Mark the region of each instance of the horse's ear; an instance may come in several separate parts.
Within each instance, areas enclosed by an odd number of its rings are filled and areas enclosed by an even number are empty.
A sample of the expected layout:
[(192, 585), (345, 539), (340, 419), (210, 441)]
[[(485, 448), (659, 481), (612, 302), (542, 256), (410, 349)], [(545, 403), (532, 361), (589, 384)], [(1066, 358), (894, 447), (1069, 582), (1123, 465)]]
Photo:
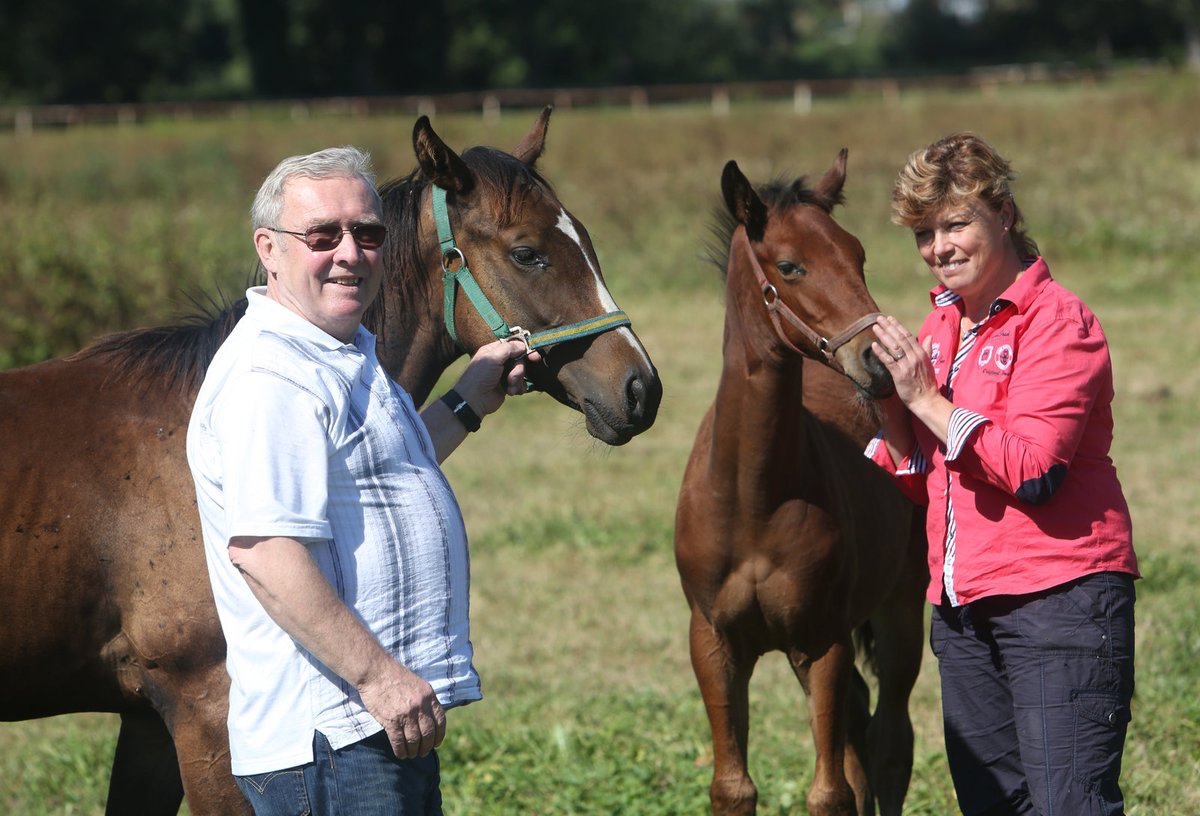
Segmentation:
[(532, 166), (541, 155), (544, 149), (546, 136), (548, 131), (548, 124), (553, 108), (547, 105), (541, 112), (530, 132), (525, 136), (513, 152), (514, 156), (527, 165)]
[(767, 220), (767, 208), (735, 161), (731, 160), (725, 166), (722, 174), (721, 187), (727, 208), (736, 221), (744, 226), (748, 237), (753, 241), (761, 241), (765, 232)]
[(832, 166), (819, 181), (814, 191), (819, 205), (828, 212), (844, 201), (843, 188), (846, 177), (846, 171), (848, 152), (848, 148), (842, 148)]
[(459, 155), (449, 148), (433, 129), (427, 116), (422, 115), (415, 123), (413, 133), (413, 145), (415, 154), (424, 174), (437, 186), (456, 192), (465, 192), (473, 186), (474, 180), (470, 171)]

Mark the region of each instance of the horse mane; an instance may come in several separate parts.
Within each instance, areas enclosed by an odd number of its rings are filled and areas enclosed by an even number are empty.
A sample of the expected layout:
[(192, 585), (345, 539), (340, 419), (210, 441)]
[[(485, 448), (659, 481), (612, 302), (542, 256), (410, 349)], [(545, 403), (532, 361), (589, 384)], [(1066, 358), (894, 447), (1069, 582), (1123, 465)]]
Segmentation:
[(134, 329), (103, 336), (66, 359), (72, 360), (105, 357), (113, 363), (115, 376), (121, 380), (139, 380), (147, 389), (154, 383), (185, 394), (197, 390), (217, 350), (246, 311), (247, 301), (244, 296), (232, 302), (219, 291), (216, 296), (202, 294), (188, 296), (195, 309), (174, 325)]
[[(835, 197), (821, 194), (807, 186), (807, 176), (801, 176), (792, 180), (780, 177), (756, 187), (756, 192), (770, 211), (786, 210), (799, 205), (815, 205), (829, 213), (835, 205), (843, 203), (843, 197), (840, 193)], [(709, 229), (710, 238), (705, 247), (704, 259), (718, 267), (723, 281), (726, 275), (729, 259), (729, 252), (733, 234), (739, 223), (723, 203), (715, 206), (712, 222)]]
[[(126, 381), (139, 381), (148, 388), (156, 384), (185, 394), (197, 390), (217, 350), (246, 311), (247, 302), (244, 296), (232, 302), (219, 291), (216, 297), (204, 294), (189, 296), (193, 311), (173, 325), (134, 329), (108, 335), (95, 341), (68, 359), (107, 358), (113, 363), (115, 376)], [(417, 303), (429, 297), (434, 278), (423, 268), (420, 207), (423, 192), (431, 183), (419, 167), (407, 176), (388, 181), (379, 188), (385, 220), (392, 235), (405, 236), (406, 240), (388, 241), (384, 261), (387, 278), (384, 285), (399, 291), (398, 303)], [(491, 218), (500, 225), (512, 223), (532, 200), (554, 192), (548, 183), (533, 167), (498, 149), (474, 146), (461, 156), (478, 183), (493, 189)], [(364, 315), (363, 325), (377, 335), (388, 321), (384, 297), (379, 296)], [(395, 323), (400, 332), (415, 331), (419, 310), (406, 310)], [(261, 282), (264, 273), (260, 264), (250, 284)]]

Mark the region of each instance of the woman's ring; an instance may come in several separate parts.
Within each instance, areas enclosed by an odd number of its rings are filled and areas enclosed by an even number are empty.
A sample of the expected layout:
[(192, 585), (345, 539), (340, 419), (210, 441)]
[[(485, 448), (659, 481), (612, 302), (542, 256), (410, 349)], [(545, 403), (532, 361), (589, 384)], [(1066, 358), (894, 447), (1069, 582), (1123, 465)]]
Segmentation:
[(897, 361), (905, 357), (905, 353), (902, 349), (898, 351), (893, 353), (893, 359)]

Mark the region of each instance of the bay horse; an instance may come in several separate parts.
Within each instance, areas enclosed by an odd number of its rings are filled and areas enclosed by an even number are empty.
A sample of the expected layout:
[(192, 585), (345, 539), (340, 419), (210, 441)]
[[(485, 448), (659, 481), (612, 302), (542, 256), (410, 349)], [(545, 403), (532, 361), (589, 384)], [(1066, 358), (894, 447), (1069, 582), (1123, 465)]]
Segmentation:
[[(712, 730), (714, 773), (709, 795), (714, 814), (750, 814), (756, 811), (757, 790), (747, 770), (749, 682), (758, 658), (770, 650), (783, 651), (807, 696), (816, 760), (806, 807), (815, 816), (874, 813), (876, 798), (884, 815), (899, 814), (911, 775), (914, 738), (907, 703), (919, 671), (923, 645), (924, 544), (915, 509), (862, 451), (879, 427), (872, 400), (892, 393), (891, 377), (869, 349), (877, 307), (865, 286), (862, 244), (833, 220), (832, 209), (843, 200), (847, 151), (843, 150), (813, 190), (803, 178), (754, 188), (733, 160), (724, 167), (721, 183), (725, 206), (714, 231), (726, 247), (723, 365), (715, 399), (702, 421), (682, 481), (676, 512), (675, 554), (682, 587), (690, 608), (690, 655)], [(876, 710), (870, 715), (868, 686), (856, 666), (855, 631), (870, 648), (879, 686)]]
[[(197, 389), (213, 353), (245, 310), (244, 299), (213, 316), (177, 326), (136, 330), (104, 338), (77, 354), (0, 374), (0, 593), (0, 718), (8, 721), (83, 711), (118, 712), (121, 718), (106, 813), (175, 816), (185, 795), (194, 816), (250, 813), (230, 774), (226, 725), (228, 680), (224, 667), (225, 647), (206, 573), (194, 492), (184, 450), (187, 425)], [(653, 425), (662, 387), (652, 362), (604, 284), (591, 239), (534, 166), (544, 147), (550, 111), (547, 107), (512, 154), (484, 146), (455, 154), (422, 116), (413, 127), (416, 170), (379, 188), (389, 235), (384, 289), (363, 320), (377, 334), (380, 362), (422, 404), (452, 361), (503, 334), (541, 348), (543, 363), (530, 367), (532, 385), (583, 414), (591, 435), (617, 446)], [(437, 224), (432, 210), (435, 196), (445, 208)]]

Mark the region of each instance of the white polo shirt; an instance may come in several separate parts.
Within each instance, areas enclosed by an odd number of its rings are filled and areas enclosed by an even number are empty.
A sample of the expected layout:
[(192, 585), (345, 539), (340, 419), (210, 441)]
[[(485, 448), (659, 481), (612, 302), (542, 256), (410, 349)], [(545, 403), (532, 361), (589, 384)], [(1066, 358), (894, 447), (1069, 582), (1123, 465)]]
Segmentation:
[(359, 741), (383, 728), (363, 707), (356, 690), (302, 649), (269, 617), (230, 560), (227, 547), (231, 538), (285, 536), (303, 540), (339, 597), (359, 615), (389, 652), (430, 684), (445, 708), (481, 698), (468, 631), (469, 563), (464, 523), (450, 486), (439, 468), (429, 435), (408, 394), (387, 376), (375, 356), (375, 337), (360, 326), (353, 344), (344, 344), (270, 298), (260, 286), (248, 291), (248, 311), (216, 354), (200, 390), (188, 430), (187, 453), (197, 491), (208, 570), (228, 648), (227, 669), (231, 679), (229, 729), (233, 772), (237, 775), (264, 773), (311, 762), (313, 730), (321, 730), (335, 749)]

